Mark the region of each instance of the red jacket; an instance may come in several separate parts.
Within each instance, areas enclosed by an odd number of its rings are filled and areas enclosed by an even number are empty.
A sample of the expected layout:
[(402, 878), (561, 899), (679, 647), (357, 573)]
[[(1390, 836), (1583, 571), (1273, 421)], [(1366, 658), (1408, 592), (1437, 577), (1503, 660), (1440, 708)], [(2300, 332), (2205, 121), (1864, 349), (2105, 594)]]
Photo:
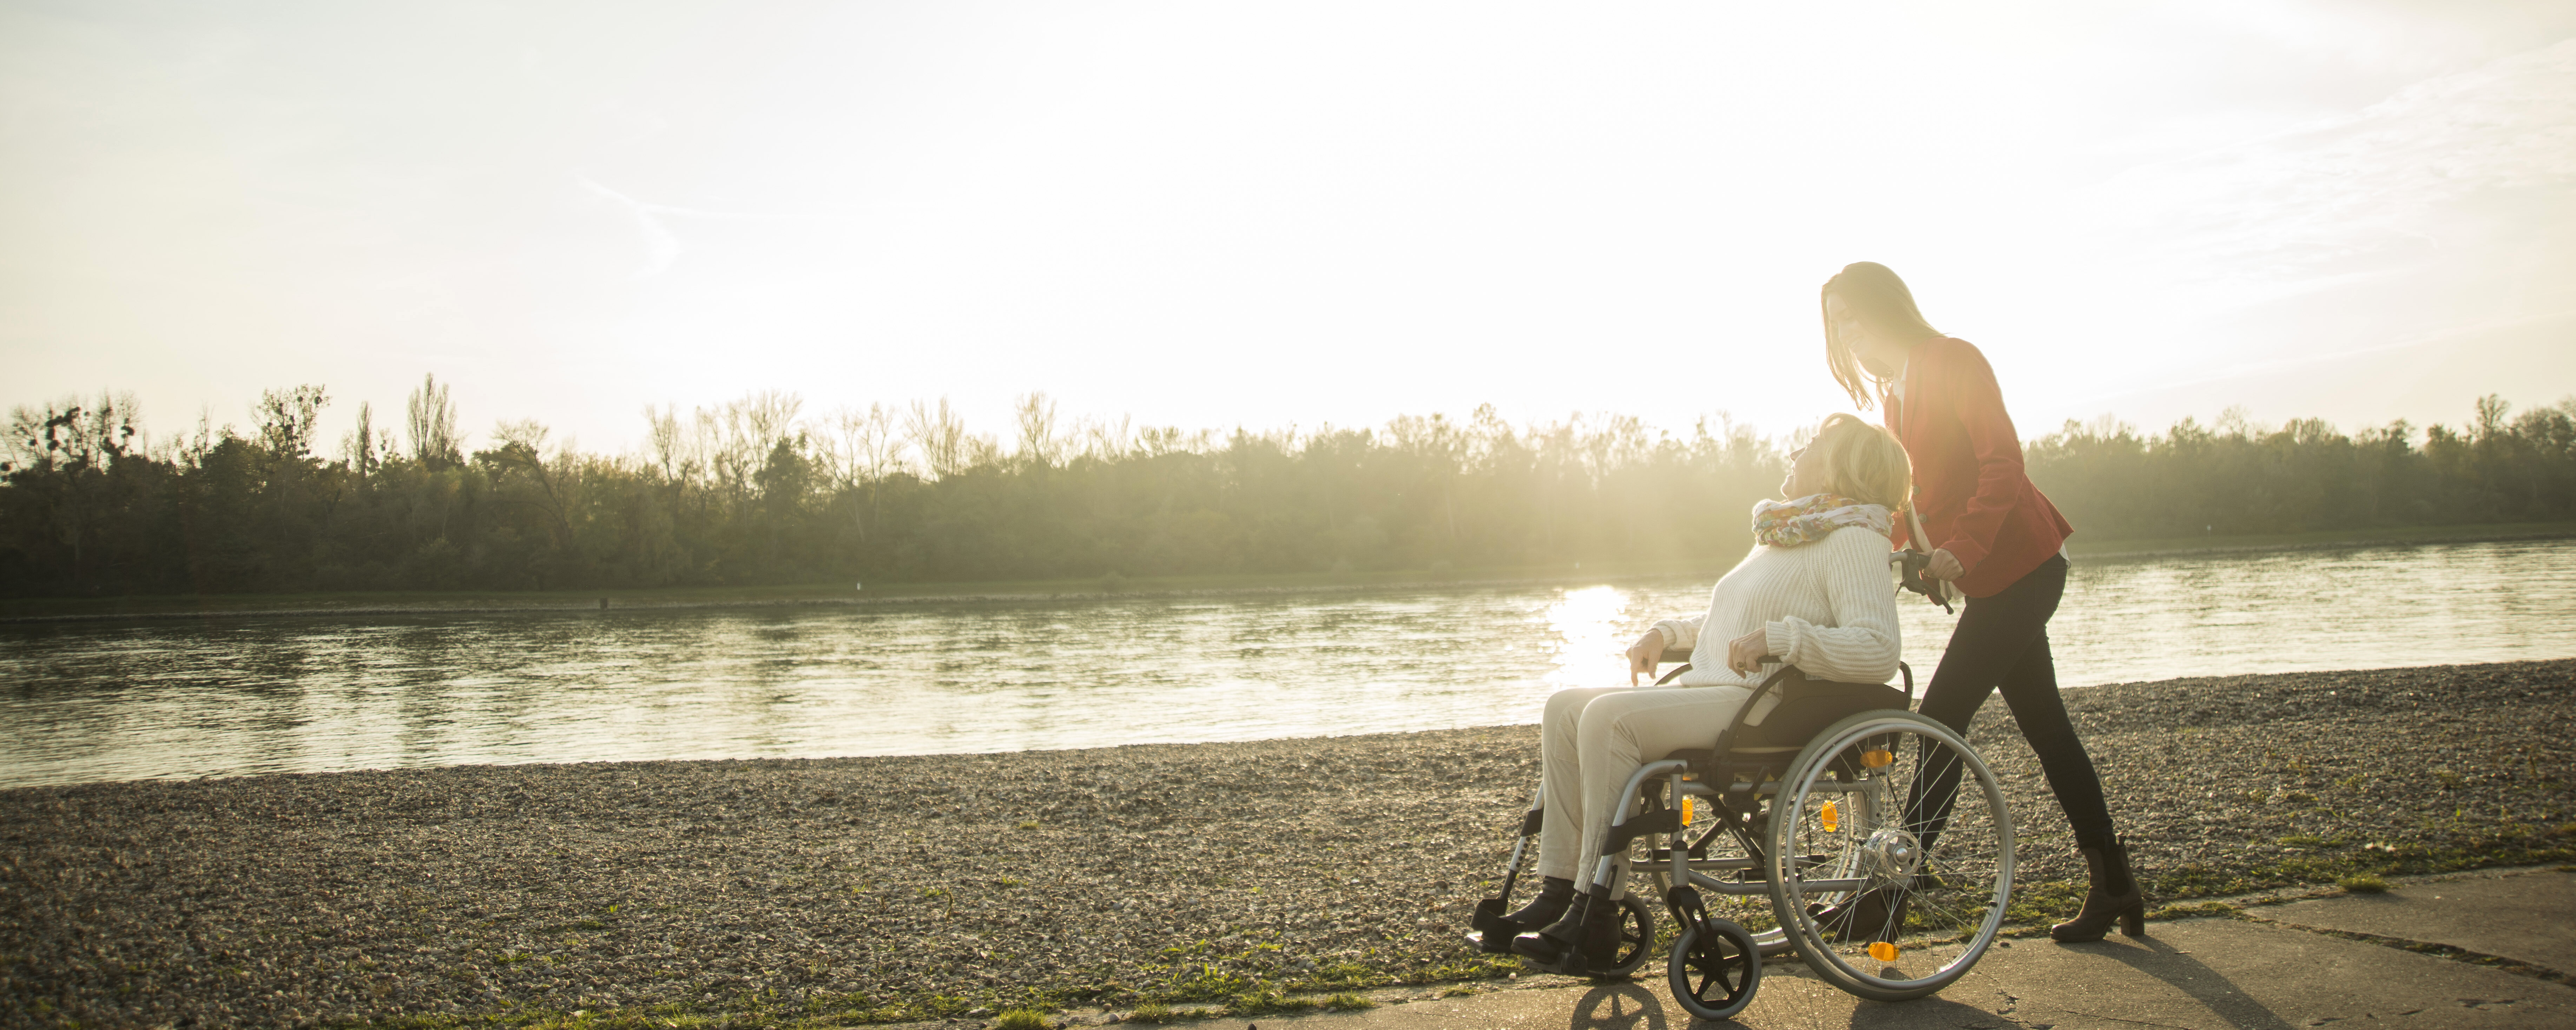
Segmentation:
[[(2060, 550), (2073, 528), (2024, 475), (2023, 453), (1991, 368), (1977, 347), (1954, 337), (1935, 337), (1912, 349), (1902, 397), (1885, 397), (1886, 426), (1901, 440), (1912, 462), (1915, 507), (1932, 542), (1925, 549), (1948, 549), (1966, 571), (1955, 583), (1969, 598), (1990, 596), (2012, 585)], [(1900, 519), (1896, 540), (1901, 547), (1908, 535)]]

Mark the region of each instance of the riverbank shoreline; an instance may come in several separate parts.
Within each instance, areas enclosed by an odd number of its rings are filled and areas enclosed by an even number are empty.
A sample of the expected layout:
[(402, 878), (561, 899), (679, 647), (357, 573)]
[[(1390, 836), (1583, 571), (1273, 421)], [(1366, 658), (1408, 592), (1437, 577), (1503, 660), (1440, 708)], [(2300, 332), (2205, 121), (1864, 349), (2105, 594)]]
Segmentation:
[[(669, 1019), (756, 1026), (966, 1020), (977, 1010), (1212, 1004), (1258, 1012), (1263, 998), (1496, 980), (1518, 968), (1471, 952), (1458, 938), (1468, 909), (1488, 890), (1538, 770), (1535, 726), (1504, 726), (1405, 734), (973, 755), (465, 767), (15, 788), (0, 795), (0, 1023), (110, 1025), (539, 1024), (580, 1011), (609, 1025)], [(2100, 686), (2066, 694), (2156, 902), (2168, 917), (2204, 911), (2214, 898), (2325, 886), (2352, 874), (2412, 875), (2576, 860), (2576, 792), (2556, 744), (2576, 732), (2576, 659), (2482, 665), (2188, 679)], [(2073, 911), (2083, 875), (2059, 814), (2002, 704), (1988, 704), (1970, 733), (2002, 777), (2022, 838), (2012, 922), (2032, 928)]]
[[(270, 617), (398, 617), (436, 615), (546, 614), (747, 609), (840, 609), (937, 604), (1019, 604), (1058, 601), (1140, 600), (1347, 594), (1434, 589), (1587, 586), (1721, 575), (1728, 566), (1596, 561), (1588, 571), (1581, 564), (1460, 570), (1452, 573), (1412, 570), (973, 582), (804, 585), (748, 588), (719, 587), (537, 592), (409, 592), (30, 599), (0, 599), (0, 625)], [(2075, 560), (2111, 562), (2204, 556), (2576, 538), (2576, 522), (2396, 528), (2312, 533), (2093, 542), (2073, 537), (2068, 550)]]

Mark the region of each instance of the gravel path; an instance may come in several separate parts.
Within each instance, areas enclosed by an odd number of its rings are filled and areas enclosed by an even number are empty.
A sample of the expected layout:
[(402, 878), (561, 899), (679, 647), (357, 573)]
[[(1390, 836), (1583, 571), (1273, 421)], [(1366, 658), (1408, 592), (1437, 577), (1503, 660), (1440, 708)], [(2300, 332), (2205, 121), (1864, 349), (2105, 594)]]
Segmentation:
[[(1478, 961), (1456, 936), (1537, 776), (1534, 726), (1393, 735), (972, 756), (487, 767), (18, 789), (0, 793), (0, 1024), (110, 1026), (531, 1021), (577, 1012), (638, 1025), (880, 1022), (962, 1015), (1011, 1003), (1103, 1006), (1495, 977), (1510, 967)], [(2067, 694), (2158, 900), (2213, 896), (2364, 871), (2405, 872), (2576, 859), (2576, 792), (2556, 759), (2576, 735), (2576, 660), (2457, 667), (2181, 680), (2091, 688)], [(2017, 916), (2033, 922), (2068, 913), (2082, 872), (2032, 758), (1995, 702), (1971, 734), (2006, 778), (2025, 843)]]

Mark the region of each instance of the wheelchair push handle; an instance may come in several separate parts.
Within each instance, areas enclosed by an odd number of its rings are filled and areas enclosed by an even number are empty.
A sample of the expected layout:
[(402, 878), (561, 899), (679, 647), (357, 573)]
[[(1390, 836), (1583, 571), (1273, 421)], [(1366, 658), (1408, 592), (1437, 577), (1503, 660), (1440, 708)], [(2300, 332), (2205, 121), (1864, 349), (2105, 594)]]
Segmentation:
[(1941, 606), (1945, 613), (1954, 613), (1943, 582), (1924, 576), (1932, 557), (1927, 553), (1909, 549), (1890, 553), (1890, 563), (1899, 567), (1899, 588), (1922, 595)]

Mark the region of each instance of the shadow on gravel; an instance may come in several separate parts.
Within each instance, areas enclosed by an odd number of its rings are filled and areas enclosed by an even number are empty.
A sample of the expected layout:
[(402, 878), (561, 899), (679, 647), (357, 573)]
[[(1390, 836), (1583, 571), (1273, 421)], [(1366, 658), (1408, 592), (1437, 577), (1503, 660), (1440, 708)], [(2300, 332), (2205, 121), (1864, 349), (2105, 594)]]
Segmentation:
[(2103, 954), (2169, 984), (2240, 1030), (2291, 1030), (2291, 1025), (2257, 1002), (2226, 977), (2160, 939), (2150, 936), (2122, 944), (2109, 941), (2079, 944), (2061, 944), (2060, 947)]

